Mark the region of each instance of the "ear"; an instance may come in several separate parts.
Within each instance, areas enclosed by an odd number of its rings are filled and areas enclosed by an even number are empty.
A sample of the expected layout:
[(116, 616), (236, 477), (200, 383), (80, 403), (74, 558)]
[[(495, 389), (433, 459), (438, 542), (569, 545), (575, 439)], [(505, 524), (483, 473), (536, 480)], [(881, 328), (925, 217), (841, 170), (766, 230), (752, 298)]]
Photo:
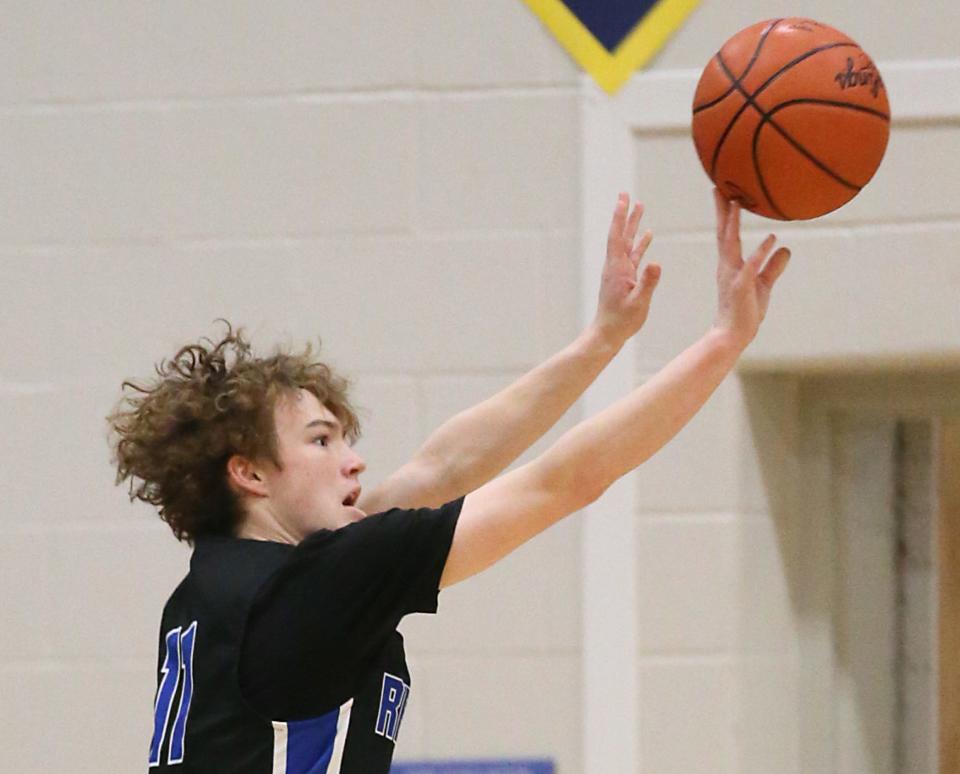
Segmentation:
[(248, 458), (238, 454), (234, 454), (228, 459), (226, 468), (229, 483), (243, 494), (248, 494), (256, 496), (267, 496), (268, 490), (264, 477), (261, 471), (261, 467)]

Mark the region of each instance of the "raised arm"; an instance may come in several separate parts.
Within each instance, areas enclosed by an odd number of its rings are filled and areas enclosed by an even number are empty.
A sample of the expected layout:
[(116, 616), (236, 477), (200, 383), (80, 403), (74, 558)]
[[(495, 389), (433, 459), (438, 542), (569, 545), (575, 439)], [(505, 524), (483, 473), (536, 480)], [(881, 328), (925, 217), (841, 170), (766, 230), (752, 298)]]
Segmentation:
[(790, 254), (784, 247), (772, 252), (775, 240), (771, 234), (745, 262), (741, 257), (739, 230), (739, 207), (716, 194), (719, 257), (717, 275), (719, 300), (716, 321), (706, 335), (678, 356), (650, 380), (607, 409), (569, 430), (539, 458), (489, 483), (466, 497), (440, 585), (448, 586), (481, 571), (559, 519), (593, 502), (617, 479), (640, 465), (670, 440), (693, 417), (733, 367), (742, 351), (754, 337), (766, 311), (772, 286), (785, 268)]
[(660, 275), (660, 266), (648, 263), (640, 273), (638, 268), (652, 237), (649, 230), (637, 238), (643, 207), (638, 203), (629, 211), (629, 196), (620, 193), (611, 222), (596, 316), (590, 325), (571, 344), (491, 398), (453, 417), (435, 431), (411, 460), (360, 501), (359, 507), (368, 513), (392, 507), (437, 506), (476, 489), (500, 473), (556, 423), (646, 320), (651, 299)]

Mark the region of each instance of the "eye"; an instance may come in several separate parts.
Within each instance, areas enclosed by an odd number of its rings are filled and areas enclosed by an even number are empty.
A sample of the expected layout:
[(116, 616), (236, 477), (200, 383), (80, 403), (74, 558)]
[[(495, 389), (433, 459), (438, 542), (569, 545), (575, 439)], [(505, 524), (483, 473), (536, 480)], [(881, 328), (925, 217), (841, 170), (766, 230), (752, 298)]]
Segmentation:
[(324, 447), (328, 446), (329, 442), (329, 435), (323, 435), (318, 437), (314, 441), (314, 443), (318, 443), (319, 445)]

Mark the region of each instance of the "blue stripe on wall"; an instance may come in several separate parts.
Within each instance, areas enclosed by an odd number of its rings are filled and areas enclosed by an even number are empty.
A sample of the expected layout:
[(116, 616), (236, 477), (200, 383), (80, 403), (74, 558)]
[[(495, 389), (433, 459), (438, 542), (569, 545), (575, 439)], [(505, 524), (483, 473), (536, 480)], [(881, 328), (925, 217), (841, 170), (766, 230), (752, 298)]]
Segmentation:
[(580, 21), (611, 54), (655, 4), (657, 0), (561, 0)]
[(301, 721), (288, 722), (287, 727), (287, 774), (325, 774), (332, 755), (339, 712), (339, 708), (319, 717)]
[(520, 760), (428, 761), (394, 763), (391, 768), (391, 774), (554, 774), (555, 769), (551, 761), (540, 759), (525, 759)]

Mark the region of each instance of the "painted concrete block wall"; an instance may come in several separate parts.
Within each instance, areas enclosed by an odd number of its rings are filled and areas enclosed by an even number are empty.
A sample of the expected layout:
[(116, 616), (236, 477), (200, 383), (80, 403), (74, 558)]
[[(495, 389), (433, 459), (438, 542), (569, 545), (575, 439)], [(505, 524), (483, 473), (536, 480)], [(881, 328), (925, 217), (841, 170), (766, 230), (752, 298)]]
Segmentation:
[[(0, 372), (4, 541), (0, 545), (0, 600), (6, 625), (0, 640), (0, 747), (15, 770), (128, 771), (140, 766), (149, 730), (158, 612), (189, 556), (149, 514), (111, 486), (102, 422), (123, 377), (142, 374), (181, 343), (215, 332), (214, 316), (245, 323), (260, 346), (321, 336), (331, 362), (355, 377), (367, 428), (368, 483), (400, 464), (438, 421), (513, 378), (575, 335), (578, 297), (579, 83), (575, 67), (516, 0), (365, 0), (348, 4), (168, 3), (156, 7), (112, 2), (94, 14), (73, 4), (43, 0), (7, 10), (0, 54), (0, 165), (9, 184), (0, 189)], [(791, 616), (794, 541), (779, 522), (777, 472), (764, 465), (752, 424), (762, 417), (775, 449), (795, 422), (795, 381), (773, 377), (759, 389), (730, 381), (675, 443), (637, 475), (641, 696), (640, 756), (645, 771), (800, 772), (796, 685), (799, 620)], [(403, 757), (515, 753), (555, 755), (564, 774), (581, 770), (579, 525), (574, 519), (472, 583), (443, 593), (441, 616), (407, 623), (415, 687), (399, 748)], [(815, 225), (779, 230), (798, 252), (754, 356), (758, 365), (856, 357), (950, 356), (940, 333), (957, 325), (952, 251), (960, 212), (954, 129), (904, 124), (875, 183), (848, 209)], [(710, 324), (712, 250), (708, 191), (687, 136), (640, 135), (635, 193), (646, 199), (665, 275), (649, 325), (639, 341), (642, 378)], [(960, 20), (953, 0), (928, 0), (902, 11), (815, 0), (788, 9), (757, 0), (735, 6), (706, 0), (651, 69), (700, 68), (722, 40), (746, 23), (787, 12), (811, 15), (851, 32), (878, 61), (953, 59)], [(882, 307), (887, 327), (862, 324), (868, 306)], [(767, 225), (747, 218), (750, 239), (758, 239)], [(923, 272), (904, 272), (921, 255)]]
[[(135, 771), (143, 765), (150, 731), (159, 612), (166, 596), (183, 574), (188, 556), (146, 507), (131, 506), (113, 485), (103, 422), (125, 376), (149, 376), (152, 364), (188, 341), (219, 332), (216, 316), (246, 325), (258, 347), (323, 338), (325, 357), (356, 380), (356, 400), (363, 410), (368, 486), (402, 463), (439, 422), (506, 383), (569, 341), (577, 333), (578, 140), (575, 68), (519, 2), (503, 0), (320, 3), (104, 4), (95, 12), (75, 4), (45, 0), (9, 10), (0, 35), (0, 163), (6, 183), (0, 192), (0, 381), (4, 539), (0, 543), (0, 742), (6, 771)], [(404, 757), (506, 753), (555, 755), (565, 773), (579, 769), (579, 531), (572, 521), (474, 583), (443, 594), (441, 617), (411, 622), (407, 633), (415, 686), (398, 752)]]
[[(793, 264), (776, 291), (766, 325), (745, 359), (745, 375), (727, 381), (699, 416), (662, 452), (635, 474), (637, 511), (642, 520), (637, 543), (641, 677), (638, 692), (643, 722), (637, 741), (642, 771), (747, 773), (828, 771), (830, 762), (811, 757), (812, 741), (830, 730), (808, 712), (825, 688), (807, 679), (810, 659), (825, 663), (817, 643), (827, 643), (819, 610), (810, 606), (821, 590), (804, 572), (818, 560), (809, 553), (815, 545), (796, 516), (806, 494), (798, 487), (801, 445), (800, 377), (808, 370), (885, 365), (893, 369), (958, 362), (956, 242), (960, 232), (960, 191), (956, 187), (960, 137), (954, 122), (903, 121), (895, 125), (886, 159), (877, 176), (855, 202), (834, 214), (810, 223), (782, 224), (745, 217), (745, 246), (755, 245), (771, 229), (794, 250)], [(638, 379), (645, 378), (707, 329), (713, 315), (713, 215), (708, 183), (684, 128), (657, 129), (655, 120), (634, 134), (636, 190), (648, 203), (647, 221), (657, 234), (653, 251), (665, 268), (650, 320), (637, 342)], [(956, 60), (960, 12), (952, 2), (925, 2), (905, 14), (893, 7), (813, 2), (790, 6), (752, 0), (735, 5), (705, 2), (652, 65), (653, 73), (698, 72), (725, 39), (748, 23), (784, 15), (806, 15), (832, 24), (854, 36), (878, 62)], [(956, 95), (945, 91), (940, 98), (956, 112)]]

